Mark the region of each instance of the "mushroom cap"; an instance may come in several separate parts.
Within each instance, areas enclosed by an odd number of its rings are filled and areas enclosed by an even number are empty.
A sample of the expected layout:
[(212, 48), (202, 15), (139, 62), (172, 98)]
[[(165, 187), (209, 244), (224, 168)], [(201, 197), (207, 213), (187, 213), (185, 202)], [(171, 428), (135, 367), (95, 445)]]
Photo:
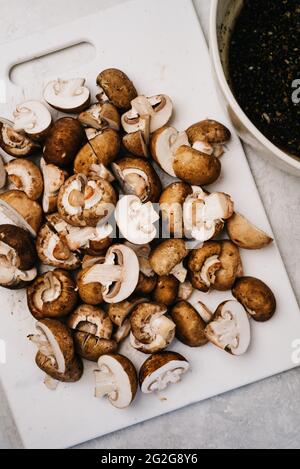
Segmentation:
[(58, 269), (39, 276), (27, 290), (27, 300), (29, 309), (32, 315), (38, 320), (48, 318), (57, 319), (65, 317), (75, 308), (78, 300), (78, 295), (76, 289), (76, 285), (69, 273), (60, 269)]
[(190, 347), (201, 347), (207, 344), (208, 341), (205, 332), (206, 324), (192, 305), (185, 301), (181, 301), (176, 304), (173, 308), (171, 314), (172, 318), (176, 325), (176, 336), (181, 342)]
[(101, 131), (105, 130), (106, 128), (110, 128), (114, 130), (119, 131), (121, 126), (121, 119), (118, 111), (116, 107), (112, 104), (108, 102), (94, 104), (88, 109), (81, 113), (78, 118), (82, 125), (96, 130)]
[(107, 395), (110, 403), (115, 407), (121, 409), (129, 407), (136, 395), (138, 387), (138, 379), (136, 370), (132, 362), (124, 356), (117, 354), (109, 354), (101, 357), (98, 361), (98, 366), (99, 370), (96, 371), (96, 395), (105, 396)]
[(148, 394), (157, 391), (165, 390), (169, 384), (175, 384), (180, 381), (182, 374), (186, 373), (189, 370), (190, 366), (187, 360), (181, 355), (177, 353), (168, 351), (158, 353), (151, 356), (145, 361), (140, 370), (139, 377), (140, 386), (143, 393)]
[(77, 279), (77, 283), (79, 295), (82, 301), (87, 304), (95, 306), (99, 305), (103, 302), (102, 285), (98, 283), (94, 283), (86, 284), (83, 283), (83, 279), (89, 270), (88, 268), (81, 270), (78, 274)]
[(16, 159), (18, 160), (13, 160), (6, 165), (6, 170), (8, 177), (9, 181), (15, 185), (17, 189), (22, 191), (26, 194), (29, 199), (34, 200), (38, 200), (41, 196), (43, 192), (44, 186), (42, 174), (38, 166), (29, 160), (23, 159)]
[(133, 155), (137, 157), (144, 158), (148, 158), (149, 154), (149, 152), (145, 138), (144, 134), (141, 130), (134, 133), (128, 134), (125, 135), (122, 140), (123, 145), (128, 152)]
[(85, 332), (77, 331), (77, 329), (74, 333), (74, 339), (76, 351), (79, 356), (89, 361), (97, 362), (101, 356), (117, 352), (118, 346), (117, 342), (112, 339), (100, 339), (93, 335)]
[(78, 120), (70, 117), (65, 117), (56, 121), (49, 133), (44, 148), (44, 158), (47, 163), (56, 165), (60, 167), (64, 168), (73, 162), (80, 149), (86, 141), (86, 136), (83, 128)]
[(276, 299), (272, 291), (265, 283), (258, 279), (251, 277), (242, 277), (236, 281), (232, 291), (235, 298), (240, 302), (255, 321), (260, 322), (265, 322), (271, 319), (274, 315), (276, 311)]
[(109, 128), (101, 132), (97, 133), (95, 137), (89, 140), (89, 143), (93, 150), (97, 158), (99, 163), (103, 164), (105, 167), (109, 167), (117, 157), (120, 151), (121, 143), (120, 137), (117, 131)]
[(81, 378), (83, 374), (83, 363), (80, 357), (76, 356), (74, 358), (71, 362), (67, 367), (65, 373), (59, 373), (53, 364), (50, 358), (46, 356), (39, 352), (38, 352), (36, 356), (36, 363), (38, 367), (54, 380), (67, 383), (73, 383), (78, 382)]
[(157, 278), (156, 274), (149, 276), (145, 275), (142, 271), (140, 271), (138, 284), (135, 290), (135, 294), (140, 295), (148, 295), (152, 293), (156, 287), (157, 285)]
[(208, 292), (212, 284), (214, 283), (216, 271), (221, 267), (219, 258), (222, 251), (222, 247), (220, 242), (214, 241), (205, 242), (201, 248), (192, 250), (189, 257), (188, 264), (188, 269), (191, 277), (191, 281), (194, 288), (203, 292)]
[(174, 156), (173, 167), (176, 177), (187, 183), (197, 186), (209, 185), (215, 182), (220, 177), (221, 171), (221, 163), (216, 157), (205, 154), (186, 145), (183, 145), (178, 148)]
[(214, 120), (210, 120), (208, 119), (195, 124), (188, 128), (186, 132), (188, 136), (191, 145), (194, 145), (195, 142), (206, 142), (212, 144), (222, 144), (226, 143), (230, 140), (231, 136), (231, 131), (222, 124)]
[(243, 276), (243, 266), (238, 247), (236, 246), (230, 241), (224, 240), (226, 241), (221, 241), (221, 247), (222, 249), (220, 259), (221, 264), (221, 268), (216, 272), (216, 277), (214, 285), (214, 288), (220, 291), (226, 291), (231, 289), (237, 277)]
[(35, 101), (31, 100), (18, 105), (14, 113), (14, 130), (18, 132), (24, 132), (32, 138), (39, 140), (43, 140), (47, 134), (51, 126), (52, 122), (52, 117), (47, 107), (43, 103), (39, 101)]
[(156, 286), (154, 290), (152, 295), (153, 299), (156, 303), (163, 304), (167, 306), (173, 305), (176, 301), (178, 296), (180, 282), (172, 275), (166, 276), (158, 277)]
[(227, 231), (230, 238), (235, 244), (241, 248), (245, 249), (254, 250), (261, 249), (267, 246), (273, 242), (273, 239), (261, 230), (254, 225), (243, 216), (235, 212), (227, 222)]
[(90, 144), (86, 143), (80, 150), (75, 159), (74, 164), (74, 173), (77, 174), (83, 174), (87, 176), (91, 174), (91, 167), (98, 164), (98, 159)]
[(110, 304), (108, 308), (108, 314), (110, 318), (114, 325), (121, 327), (134, 310), (138, 305), (147, 301), (145, 298), (132, 297), (127, 300), (116, 304)]
[(193, 189), (189, 184), (182, 182), (175, 182), (170, 185), (165, 189), (161, 195), (159, 202), (162, 214), (163, 221), (165, 221), (171, 234), (183, 234), (183, 205), (189, 195), (193, 194)]
[(188, 251), (186, 247), (186, 243), (180, 239), (172, 239), (168, 240), (165, 240), (152, 251), (149, 258), (150, 264), (153, 270), (158, 276), (162, 276), (169, 275), (176, 266), (181, 263), (188, 254)]
[(117, 108), (125, 111), (130, 109), (131, 105), (131, 101), (137, 97), (137, 92), (133, 84), (125, 73), (117, 69), (112, 68), (103, 71), (98, 75), (97, 79), (97, 83), (102, 89), (113, 105), (115, 105)]
[(250, 346), (251, 334), (250, 324), (247, 313), (241, 304), (236, 301), (226, 301), (219, 306), (211, 323), (206, 328), (205, 332), (208, 339), (211, 343), (233, 355), (239, 356), (245, 354)]
[(0, 146), (7, 154), (16, 158), (24, 158), (29, 156), (35, 153), (40, 147), (37, 143), (33, 141), (27, 136), (23, 133), (19, 133), (14, 130), (12, 126), (6, 125), (0, 122)]
[(46, 102), (53, 108), (66, 113), (77, 113), (89, 106), (90, 98), (90, 91), (85, 85), (85, 79), (79, 78), (65, 80), (59, 79), (49, 82), (45, 87), (43, 95)]
[(69, 317), (67, 323), (69, 328), (73, 330), (77, 330), (81, 332), (85, 332), (94, 336), (100, 339), (110, 339), (112, 335), (113, 331), (113, 325), (111, 320), (106, 312), (105, 312), (99, 307), (88, 305), (83, 304), (78, 307)]
[(0, 209), (13, 223), (22, 228), (30, 232), (32, 236), (36, 237), (38, 231), (41, 225), (42, 219), (42, 209), (40, 205), (35, 201), (30, 200), (24, 192), (15, 190), (10, 190), (0, 195)]
[(130, 195), (135, 195), (139, 197), (143, 203), (150, 202), (154, 203), (158, 202), (162, 191), (162, 185), (158, 175), (150, 163), (144, 159), (139, 158), (125, 157), (112, 165), (113, 171), (121, 186), (125, 194)]
[(145, 130), (149, 124), (150, 126), (150, 133), (153, 133), (168, 123), (172, 116), (173, 110), (173, 104), (170, 98), (166, 95), (160, 94), (152, 97), (140, 96), (131, 101), (131, 110), (122, 116), (121, 121), (125, 132), (130, 133), (134, 133), (140, 130)]

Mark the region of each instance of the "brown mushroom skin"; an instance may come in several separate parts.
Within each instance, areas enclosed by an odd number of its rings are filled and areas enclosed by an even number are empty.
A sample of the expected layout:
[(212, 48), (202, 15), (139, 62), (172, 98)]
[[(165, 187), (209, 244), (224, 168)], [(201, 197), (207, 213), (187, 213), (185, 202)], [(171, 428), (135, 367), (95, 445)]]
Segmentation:
[(190, 347), (202, 347), (208, 343), (205, 333), (206, 324), (205, 323), (197, 312), (189, 303), (185, 301), (181, 301), (176, 304), (171, 311), (171, 315), (173, 320), (176, 325), (176, 336), (181, 342)]
[(149, 151), (146, 144), (142, 131), (139, 131), (134, 133), (125, 135), (122, 140), (123, 145), (126, 151), (135, 156), (141, 158), (148, 158), (149, 154)]
[(77, 278), (77, 282), (78, 292), (80, 297), (83, 302), (87, 304), (92, 306), (96, 306), (100, 305), (103, 301), (102, 286), (100, 283), (93, 283), (84, 285), (82, 280), (85, 275), (91, 268), (86, 268), (79, 272)]
[(120, 151), (121, 146), (121, 142), (120, 137), (118, 132), (112, 129), (106, 129), (96, 136), (96, 137), (89, 141), (91, 147), (97, 158), (98, 162), (102, 164), (108, 168), (117, 157)]
[[(168, 186), (163, 192), (160, 198), (159, 203), (160, 203), (163, 221), (167, 223), (170, 234), (183, 233), (183, 221), (182, 208), (184, 203), (188, 196), (193, 193), (193, 189), (189, 184), (182, 182), (175, 182)], [(181, 208), (180, 215), (180, 220), (176, 218), (175, 208), (176, 206)]]
[(228, 234), (230, 238), (235, 244), (241, 248), (251, 250), (256, 250), (261, 249), (267, 246), (273, 242), (273, 239), (265, 233), (253, 225), (244, 217), (240, 214), (234, 213), (232, 217), (227, 221), (226, 225)]
[(137, 340), (143, 344), (149, 344), (153, 341), (148, 331), (144, 331), (143, 325), (147, 323), (151, 316), (162, 311), (166, 311), (166, 307), (164, 305), (156, 303), (141, 303), (136, 307), (132, 313), (131, 318), (131, 328), (133, 335)]
[(140, 272), (138, 284), (134, 293), (137, 295), (150, 295), (156, 287), (157, 283), (157, 276), (155, 275), (148, 277), (141, 272)]
[(83, 174), (87, 176), (89, 176), (91, 172), (90, 168), (91, 168), (92, 165), (97, 165), (98, 163), (98, 159), (91, 146), (88, 142), (81, 148), (79, 152), (76, 156), (74, 163), (74, 173), (77, 174)]
[(44, 150), (44, 159), (49, 164), (53, 164), (62, 168), (66, 167), (72, 163), (80, 149), (86, 141), (86, 136), (82, 126), (78, 120), (70, 117), (66, 117), (56, 121), (56, 122), (51, 129), (45, 143)]
[(37, 200), (41, 197), (44, 188), (43, 177), (41, 172), (37, 165), (35, 165), (32, 161), (25, 159), (19, 158), (21, 159), (13, 160), (6, 165), (7, 173), (12, 168), (12, 174), (7, 176), (9, 180), (18, 190), (23, 190), (23, 185), (21, 179), (17, 175), (13, 174), (13, 169), (15, 166), (19, 167), (22, 165), (25, 171), (31, 176), (33, 181), (32, 185), (27, 192), (27, 197), (32, 200)]
[(257, 278), (249, 277), (243, 277), (237, 280), (232, 290), (233, 295), (244, 307), (251, 315), (254, 320), (258, 322), (266, 322), (273, 318), (276, 311), (276, 299), (270, 288), (263, 282)]
[(90, 247), (85, 250), (85, 253), (90, 256), (96, 256), (96, 257), (100, 256), (105, 255), (107, 251), (112, 244), (113, 242), (113, 238), (109, 237), (108, 237), (98, 241), (90, 241)]
[(0, 225), (0, 241), (8, 245), (17, 252), (18, 256), (18, 264), (17, 266), (19, 270), (27, 271), (33, 268), (37, 262), (37, 254), (34, 243), (30, 235), (26, 231), (21, 228), (11, 225)]
[(223, 144), (229, 141), (231, 137), (231, 131), (222, 124), (216, 121), (212, 120), (204, 120), (189, 127), (186, 132), (189, 140), (192, 145), (198, 140), (201, 141), (214, 144)]
[(172, 306), (176, 301), (178, 296), (180, 283), (174, 276), (171, 275), (159, 277), (157, 283), (156, 287), (153, 292), (152, 296), (154, 301), (157, 303), (163, 304), (167, 306)]
[(109, 357), (110, 356), (119, 362), (128, 376), (130, 381), (132, 395), (132, 399), (131, 403), (135, 398), (138, 390), (138, 378), (136, 369), (132, 362), (126, 357), (122, 355), (118, 354), (109, 354)]
[(39, 231), (42, 221), (43, 216), (43, 212), (41, 206), (35, 201), (30, 200), (24, 192), (16, 190), (10, 190), (0, 195), (0, 200), (2, 200), (12, 207), (15, 211), (19, 213), (24, 219), (32, 228), (35, 233)]
[(138, 94), (133, 84), (126, 74), (120, 70), (111, 68), (112, 69), (107, 69), (100, 73), (97, 78), (97, 83), (104, 91), (106, 95), (112, 103), (119, 109), (126, 111), (130, 110), (131, 106), (131, 101), (135, 99), (138, 95)]
[(53, 319), (44, 319), (39, 321), (39, 323), (47, 327), (52, 333), (57, 340), (58, 343), (63, 352), (64, 357), (66, 364), (66, 366), (73, 361), (75, 355), (75, 351), (73, 338), (71, 330), (62, 321)]
[(27, 290), (27, 301), (29, 309), (34, 318), (38, 320), (49, 318), (57, 319), (65, 317), (73, 311), (77, 304), (78, 300), (78, 294), (76, 290), (76, 285), (69, 273), (60, 269), (56, 269), (52, 273), (62, 285), (62, 289), (60, 297), (56, 300), (52, 302), (44, 302), (42, 311), (36, 307), (34, 300), (35, 294), (39, 287), (43, 285), (47, 274), (44, 274), (36, 279), (33, 283)]
[(75, 348), (78, 355), (85, 359), (89, 361), (96, 362), (99, 360), (100, 356), (109, 354), (117, 352), (118, 346), (117, 342), (113, 340), (104, 339), (100, 339), (94, 335), (76, 330), (73, 335), (74, 335)]
[[(41, 147), (35, 142), (31, 140), (26, 136), (22, 134), (16, 132), (11, 128), (4, 124), (0, 123), (0, 147), (9, 155), (15, 158), (26, 158), (36, 153)], [(8, 145), (5, 141), (4, 133), (8, 131), (10, 140), (16, 145), (23, 145), (23, 148), (18, 150), (15, 146)]]
[(198, 186), (209, 185), (215, 182), (220, 177), (221, 171), (221, 164), (218, 158), (206, 154), (185, 145), (179, 147), (176, 152), (173, 164), (173, 168), (175, 173), (178, 178), (187, 183)]
[(172, 361), (181, 361), (186, 362), (187, 360), (181, 355), (175, 352), (163, 351), (164, 352), (157, 353), (152, 355), (145, 361), (140, 370), (139, 375), (139, 382), (141, 387), (147, 377), (152, 374), (156, 371), (164, 366), (168, 363)]
[(171, 239), (163, 242), (155, 248), (151, 253), (149, 259), (150, 264), (153, 270), (158, 276), (162, 276), (169, 275), (173, 268), (179, 264), (182, 260), (184, 258), (189, 254), (184, 241), (179, 239)]
[(222, 249), (220, 257), (220, 261), (222, 265), (221, 269), (216, 272), (216, 278), (215, 282), (213, 286), (215, 290), (222, 291), (227, 291), (231, 289), (234, 284), (235, 280), (243, 274), (243, 268), (241, 259), (239, 249), (235, 244), (230, 241), (221, 241), (221, 247)]
[(201, 275), (201, 267), (205, 262), (205, 260), (213, 256), (220, 256), (222, 251), (221, 244), (216, 241), (209, 241), (205, 242), (201, 248), (192, 250), (189, 257), (188, 264), (188, 269), (192, 285), (196, 289), (205, 293), (207, 293), (211, 288), (202, 280)]
[(110, 318), (114, 325), (118, 327), (122, 327), (127, 318), (129, 318), (131, 314), (136, 307), (138, 305), (147, 301), (147, 299), (143, 298), (136, 297), (132, 297), (120, 303), (110, 304), (108, 307), (108, 314)]
[(56, 368), (52, 365), (51, 359), (42, 354), (43, 353), (38, 352), (36, 356), (36, 363), (39, 368), (49, 376), (53, 379), (61, 382), (68, 383), (73, 383), (78, 382), (81, 378), (83, 374), (83, 363), (80, 357), (75, 356), (72, 361), (68, 365), (65, 373), (63, 374), (58, 372)]

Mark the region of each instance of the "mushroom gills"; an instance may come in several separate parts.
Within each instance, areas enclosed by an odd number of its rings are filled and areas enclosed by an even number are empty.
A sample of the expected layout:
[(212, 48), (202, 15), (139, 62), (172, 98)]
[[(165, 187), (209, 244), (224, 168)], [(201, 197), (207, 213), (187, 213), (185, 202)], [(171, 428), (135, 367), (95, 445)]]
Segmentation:
[(50, 329), (46, 325), (39, 322), (36, 327), (38, 334), (29, 336), (29, 340), (35, 344), (40, 352), (47, 357), (50, 358), (53, 363), (57, 368), (58, 373), (64, 374), (66, 371), (66, 365), (64, 356), (56, 339), (54, 335)]
[(143, 393), (148, 394), (155, 392), (159, 392), (165, 390), (168, 386), (172, 384), (176, 384), (181, 381), (182, 375), (188, 371), (190, 367), (189, 363), (185, 361), (178, 361), (174, 360), (169, 362), (146, 377), (142, 384), (141, 389)]

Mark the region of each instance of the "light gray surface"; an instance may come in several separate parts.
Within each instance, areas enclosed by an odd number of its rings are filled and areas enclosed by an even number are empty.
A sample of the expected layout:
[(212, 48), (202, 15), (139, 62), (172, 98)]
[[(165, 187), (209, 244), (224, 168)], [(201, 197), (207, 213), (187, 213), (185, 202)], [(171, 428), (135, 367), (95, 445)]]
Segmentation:
[[(188, 449), (203, 448), (300, 448), (300, 372), (295, 370), (288, 373), (182, 410), (171, 414), (83, 445), (79, 448), (113, 448), (117, 449), (136, 448), (184, 448)], [(274, 231), (299, 302), (300, 298), (299, 284), (300, 280), (300, 229), (300, 180), (287, 175), (267, 164), (252, 150), (246, 149), (249, 161)], [(0, 0), (1, 15), (0, 26), (0, 43), (4, 43), (24, 36), (33, 32), (51, 27), (124, 1), (119, 0), (54, 0)], [(4, 396), (0, 389), (0, 448), (21, 448), (21, 443)], [(208, 23), (210, 0), (194, 0), (204, 31), (208, 32)], [(174, 19), (176, 13), (170, 12)]]

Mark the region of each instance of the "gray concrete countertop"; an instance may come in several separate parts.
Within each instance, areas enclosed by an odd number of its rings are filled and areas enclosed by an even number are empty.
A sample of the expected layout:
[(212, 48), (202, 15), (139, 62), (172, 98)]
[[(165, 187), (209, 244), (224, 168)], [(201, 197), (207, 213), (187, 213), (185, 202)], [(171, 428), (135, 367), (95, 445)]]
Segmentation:
[[(293, 371), (187, 408), (179, 411), (82, 445), (84, 449), (105, 449), (150, 448), (156, 449), (241, 448), (300, 448), (300, 371)], [(288, 272), (299, 302), (300, 298), (300, 228), (300, 180), (281, 172), (268, 164), (253, 150), (246, 148), (248, 159), (274, 231)], [(49, 28), (122, 2), (123, 0), (53, 0), (0, 0), (0, 43), (8, 42), (34, 32)], [(21, 442), (3, 393), (0, 388), (0, 448), (21, 448)], [(210, 0), (194, 0), (204, 30), (207, 35)]]

